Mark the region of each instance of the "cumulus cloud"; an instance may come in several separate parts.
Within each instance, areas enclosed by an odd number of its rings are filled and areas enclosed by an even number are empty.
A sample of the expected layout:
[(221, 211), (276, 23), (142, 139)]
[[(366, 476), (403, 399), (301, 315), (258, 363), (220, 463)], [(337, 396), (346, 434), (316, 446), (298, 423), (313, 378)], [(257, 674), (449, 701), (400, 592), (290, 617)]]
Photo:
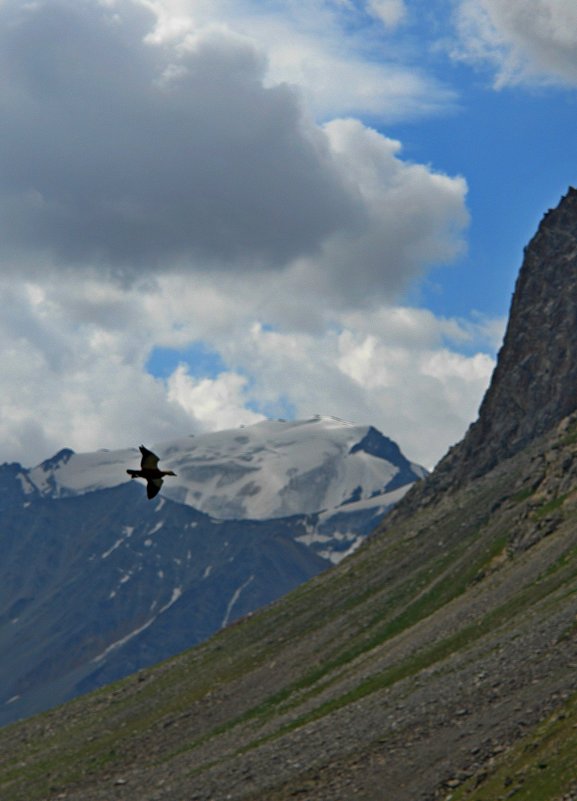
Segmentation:
[[(267, 416), (309, 416), (319, 412), (377, 426), (398, 441), (410, 457), (431, 467), (451, 443), (459, 439), (476, 412), (493, 366), (493, 359), (476, 350), (468, 357), (455, 350), (466, 342), (485, 341), (484, 322), (475, 330), (471, 322), (439, 319), (428, 311), (396, 306), (332, 314), (332, 322), (313, 330), (275, 327), (262, 321), (262, 295), (238, 297), (234, 284), (216, 291), (207, 284), (196, 293), (184, 277), (165, 278), (155, 291), (104, 286), (84, 279), (62, 289), (35, 283), (2, 285), (0, 327), (3, 343), (0, 364), (3, 403), (0, 412), (0, 461), (16, 460), (33, 465), (65, 445), (79, 451), (128, 446), (143, 439), (160, 441), (191, 433), (249, 424)], [(211, 376), (200, 375), (186, 359), (164, 379), (151, 376), (145, 367), (151, 351), (160, 344), (185, 351), (188, 342), (207, 342), (218, 355), (223, 369)]]
[[(175, 427), (185, 429), (194, 423), (189, 414), (167, 399), (165, 385), (142, 370), (146, 354), (146, 336), (139, 338), (128, 314), (120, 319), (123, 323), (110, 325), (106, 323), (112, 308), (107, 308), (103, 318), (98, 312), (79, 323), (77, 317), (80, 304), (69, 304), (54, 291), (30, 284), (16, 286), (3, 282), (0, 323), (3, 346), (0, 355), (2, 402), (0, 413), (0, 461), (18, 460), (31, 465), (64, 446), (87, 450), (109, 447), (139, 439), (143, 430), (154, 432), (155, 438), (169, 438)], [(124, 325), (132, 328), (128, 337)], [(113, 307), (116, 299), (108, 298)], [(102, 300), (100, 314), (105, 305)]]
[(409, 118), (415, 119), (444, 109), (455, 102), (455, 94), (421, 67), (415, 57), (408, 64), (406, 48), (397, 44), (394, 34), (408, 14), (403, 0), (368, 0), (364, 4), (338, 0), (286, 0), (282, 3), (263, 3), (257, 0), (148, 0), (147, 5), (155, 9), (158, 19), (156, 38), (170, 40), (184, 33), (193, 38), (198, 31), (214, 25), (240, 33), (267, 52), (265, 83), (271, 85), (285, 82), (298, 87), (316, 117), (322, 119), (344, 115), (367, 115), (386, 122)]
[(198, 422), (199, 430), (222, 430), (255, 423), (265, 419), (264, 415), (247, 408), (249, 398), (247, 390), (248, 378), (232, 371), (224, 371), (215, 378), (194, 378), (189, 375), (186, 365), (182, 364), (172, 373), (167, 382), (167, 397), (169, 401), (174, 401), (194, 419)]
[(554, 82), (577, 86), (577, 7), (573, 0), (517, 0), (513, 3), (506, 0), (462, 0), (458, 9), (457, 23), (460, 40), (459, 56), (473, 62), (489, 64), (496, 71), (496, 86), (526, 82)]
[[(483, 354), (459, 355), (460, 344), (485, 337), (483, 325), (445, 319), (394, 304), (433, 263), (447, 262), (461, 252), (467, 221), (465, 180), (404, 159), (401, 143), (349, 116), (320, 120), (343, 88), (341, 112), (350, 110), (354, 84), (366, 110), (385, 98), (402, 116), (432, 85), (391, 64), (377, 65), (362, 50), (351, 13), (392, 29), (403, 21), (404, 4), (390, 0), (359, 4), (336, 2), (287, 3), (283, 18), (257, 14), (258, 3), (178, 0), (4, 0), (0, 5), (0, 284), (1, 381), (0, 460), (17, 459), (29, 465), (66, 446), (79, 450), (115, 447), (252, 422), (267, 414), (330, 414), (376, 425), (399, 440), (412, 458), (431, 466), (474, 415), (493, 362)], [(156, 377), (147, 370), (149, 356), (158, 346), (184, 352), (190, 343), (203, 343), (218, 356), (219, 373), (201, 376), (185, 361), (167, 377)], [(349, 24), (354, 42), (339, 54), (335, 42)], [(316, 69), (323, 78), (310, 95)], [(263, 45), (269, 35), (268, 61)]]
[[(476, 413), (494, 366), (494, 359), (482, 351), (491, 348), (495, 322), (438, 318), (429, 311), (402, 306), (381, 306), (373, 310), (333, 312), (332, 320), (314, 331), (302, 326), (278, 328), (262, 322), (265, 308), (256, 294), (252, 302), (243, 296), (242, 313), (235, 307), (235, 293), (229, 297), (232, 335), (211, 329), (210, 341), (233, 376), (224, 373), (215, 380), (203, 382), (189, 374), (184, 364), (173, 378), (189, 391), (201, 387), (202, 391), (224, 386), (232, 379), (244, 406), (253, 412), (284, 416), (287, 408), (296, 418), (321, 413), (373, 424), (398, 439), (411, 457), (431, 467), (444, 453), (448, 445), (459, 440)], [(189, 339), (203, 336), (193, 313), (186, 331)], [(179, 315), (173, 300), (182, 295), (173, 288), (168, 294), (171, 299), (171, 315)], [(240, 409), (238, 393), (231, 404), (232, 409)], [(188, 308), (195, 302), (189, 297), (182, 302)], [(471, 356), (459, 351), (470, 344)], [(184, 405), (187, 392), (183, 391), (179, 396)], [(502, 319), (498, 324), (502, 336), (504, 323)], [(161, 305), (156, 296), (152, 302)]]
[(439, 321), (427, 312), (406, 308), (396, 308), (361, 317), (342, 318), (339, 329), (327, 330), (322, 337), (299, 333), (286, 333), (268, 330), (258, 325), (252, 327), (250, 337), (237, 344), (234, 361), (246, 370), (255, 364), (255, 396), (272, 404), (280, 398), (294, 409), (297, 418), (321, 412), (376, 425), (400, 441), (409, 456), (431, 468), (443, 454), (448, 445), (460, 439), (470, 421), (474, 419), (494, 366), (494, 359), (480, 352), (469, 357), (458, 353), (449, 345), (451, 328), (457, 338), (466, 337), (466, 333), (456, 321)]
[(429, 263), (451, 259), (459, 249), (459, 231), (466, 225), (464, 180), (435, 174), (429, 167), (404, 163), (399, 156), (400, 145), (353, 120), (335, 120), (320, 128), (305, 112), (296, 90), (284, 85), (264, 86), (264, 57), (248, 39), (209, 27), (178, 40), (154, 35), (157, 18), (149, 9), (128, 0), (107, 4), (61, 0), (23, 4), (9, 0), (0, 6), (0, 169), (0, 249), (4, 270), (35, 273), (67, 265), (76, 270), (84, 266), (131, 281), (163, 271), (242, 273), (289, 270), (337, 295), (345, 289), (350, 301), (362, 301), (359, 278), (375, 281), (378, 296), (405, 286)]
[(67, 0), (33, 3), (6, 2), (0, 6), (0, 161), (2, 172), (0, 219), (3, 252), (16, 258), (23, 252), (36, 262), (41, 258), (74, 264), (94, 264), (128, 276), (182, 262), (213, 266), (271, 267), (315, 250), (324, 237), (348, 224), (359, 213), (330, 156), (323, 133), (305, 117), (296, 92), (286, 86), (263, 86), (263, 56), (244, 39), (213, 31), (179, 47), (145, 42), (145, 34), (153, 25), (151, 14), (128, 0), (111, 5)]
[(368, 303), (367, 286), (371, 287), (371, 299), (395, 296), (432, 264), (452, 261), (464, 248), (462, 236), (469, 220), (464, 201), (467, 190), (466, 181), (460, 177), (450, 177), (434, 171), (429, 166), (407, 163), (401, 159), (401, 143), (392, 140), (352, 119), (332, 121), (324, 127), (340, 168), (361, 200), (365, 213), (357, 225), (340, 231), (327, 239), (323, 254), (318, 263), (324, 267), (333, 287), (345, 287), (348, 303)]

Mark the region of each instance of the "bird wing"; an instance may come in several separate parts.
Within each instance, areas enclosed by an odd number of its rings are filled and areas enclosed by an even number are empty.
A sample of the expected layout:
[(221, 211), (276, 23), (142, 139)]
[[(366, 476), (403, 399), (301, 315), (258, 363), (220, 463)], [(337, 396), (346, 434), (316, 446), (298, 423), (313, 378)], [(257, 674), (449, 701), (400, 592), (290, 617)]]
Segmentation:
[(155, 479), (147, 479), (147, 496), (149, 500), (155, 497), (161, 489), (163, 482), (162, 478)]
[(141, 469), (153, 469), (157, 468), (158, 463), (159, 459), (154, 453), (148, 450), (145, 446), (141, 445), (139, 448), (141, 452), (142, 456), (141, 463)]

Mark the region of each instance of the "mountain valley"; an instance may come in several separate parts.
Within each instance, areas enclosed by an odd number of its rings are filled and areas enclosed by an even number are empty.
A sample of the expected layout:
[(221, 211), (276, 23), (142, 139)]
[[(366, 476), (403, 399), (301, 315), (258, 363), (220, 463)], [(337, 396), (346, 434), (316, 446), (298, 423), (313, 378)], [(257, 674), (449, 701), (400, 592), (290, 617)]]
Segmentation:
[(526, 251), (514, 296), (510, 321), (493, 378), (476, 422), (429, 476), (415, 484), (352, 554), (259, 611), (230, 625), (194, 648), (48, 712), (0, 730), (0, 795), (4, 801), (224, 801), (351, 801), (574, 801), (577, 797), (577, 415), (577, 380), (573, 370), (577, 331), (573, 309), (577, 288), (577, 191), (573, 189), (545, 217)]

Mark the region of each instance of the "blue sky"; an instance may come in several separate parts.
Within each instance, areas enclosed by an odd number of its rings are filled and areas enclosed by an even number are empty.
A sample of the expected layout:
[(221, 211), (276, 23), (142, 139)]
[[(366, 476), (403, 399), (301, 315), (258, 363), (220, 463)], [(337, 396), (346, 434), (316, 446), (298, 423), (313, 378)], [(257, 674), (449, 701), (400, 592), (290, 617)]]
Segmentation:
[(469, 189), (467, 200), (471, 221), (467, 236), (467, 253), (441, 272), (433, 271), (421, 287), (420, 301), (439, 314), (465, 316), (474, 308), (490, 316), (506, 315), (524, 247), (532, 236), (545, 211), (557, 205), (560, 198), (577, 179), (577, 138), (570, 133), (577, 119), (577, 97), (573, 90), (558, 88), (508, 87), (496, 91), (464, 70), (456, 70), (456, 77), (463, 93), (462, 106), (452, 115), (392, 127), (390, 132), (404, 142), (404, 151), (409, 158), (427, 160), (452, 174), (459, 173), (466, 176)]
[(577, 180), (577, 7), (573, 0), (308, 0), (37, 0), (4, 0), (0, 5), (0, 322), (4, 346), (0, 356), (0, 459), (32, 465), (66, 445), (78, 451), (121, 447), (257, 422), (264, 417), (304, 417), (323, 413), (377, 426), (415, 460), (431, 468), (473, 421), (491, 376), (523, 250), (543, 216)]

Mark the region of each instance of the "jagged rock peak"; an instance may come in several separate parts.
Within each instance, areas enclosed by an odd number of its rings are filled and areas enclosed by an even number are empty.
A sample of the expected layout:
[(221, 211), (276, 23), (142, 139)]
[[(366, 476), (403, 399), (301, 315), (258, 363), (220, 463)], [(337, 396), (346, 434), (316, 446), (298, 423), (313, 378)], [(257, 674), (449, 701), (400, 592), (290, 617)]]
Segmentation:
[(577, 189), (571, 188), (556, 208), (546, 213), (535, 235), (525, 250), (512, 301), (507, 329), (490, 385), (481, 404), (478, 420), (470, 427), (463, 441), (453, 448), (437, 468), (452, 484), (484, 474), (498, 463), (519, 451), (538, 436), (544, 433), (577, 408)]

